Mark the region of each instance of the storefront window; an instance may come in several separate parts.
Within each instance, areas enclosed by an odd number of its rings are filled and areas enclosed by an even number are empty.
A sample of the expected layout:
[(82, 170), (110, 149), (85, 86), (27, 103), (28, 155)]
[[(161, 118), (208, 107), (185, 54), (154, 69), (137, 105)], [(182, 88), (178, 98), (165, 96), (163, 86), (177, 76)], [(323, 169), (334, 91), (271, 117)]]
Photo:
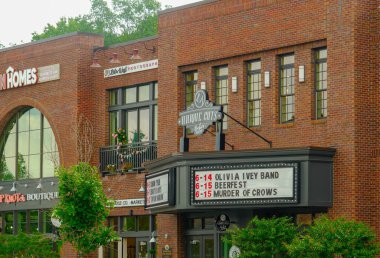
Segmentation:
[(108, 218), (108, 226), (114, 230), (116, 232), (118, 232), (118, 218), (120, 217), (112, 217)]
[(3, 231), (3, 219), (1, 218), (3, 218), (1, 213), (0, 215), (0, 235)]
[(13, 225), (14, 219), (13, 212), (8, 212), (10, 213), (5, 213), (4, 217), (5, 227), (4, 233), (7, 234), (13, 234)]
[(34, 211), (30, 211), (30, 217), (29, 232), (32, 233), (37, 233), (39, 232), (38, 227), (38, 210), (32, 210)]
[[(223, 107), (223, 112), (228, 113), (228, 67), (226, 66), (222, 66), (224, 67), (219, 67), (215, 68), (215, 77), (216, 97), (216, 104), (218, 105), (222, 105)], [(224, 116), (223, 121), (223, 129), (227, 129), (227, 116)]]
[(54, 170), (59, 162), (59, 156), (56, 141), (50, 125), (46, 118), (35, 108), (27, 108), (18, 112), (8, 123), (0, 139), (0, 181), (13, 180), (17, 180), (31, 178), (50, 177), (54, 176)]
[(130, 231), (136, 231), (136, 218), (132, 216), (128, 217), (123, 217), (122, 220), (122, 230), (123, 232)]
[(26, 233), (27, 231), (27, 213), (24, 211), (20, 212), (18, 212), (18, 233)]
[(149, 231), (149, 216), (141, 216), (137, 217), (138, 221), (138, 231)]
[(42, 211), (42, 223), (41, 232), (46, 234), (47, 233), (53, 233), (53, 226), (51, 220), (52, 211), (50, 210), (44, 210), (46, 211)]

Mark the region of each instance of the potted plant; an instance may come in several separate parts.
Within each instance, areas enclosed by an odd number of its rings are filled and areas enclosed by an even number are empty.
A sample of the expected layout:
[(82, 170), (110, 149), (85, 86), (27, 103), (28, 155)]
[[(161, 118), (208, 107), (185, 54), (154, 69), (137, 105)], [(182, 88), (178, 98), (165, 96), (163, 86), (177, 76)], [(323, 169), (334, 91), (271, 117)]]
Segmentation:
[(129, 162), (123, 162), (120, 166), (120, 170), (122, 174), (127, 173), (125, 172), (131, 171), (132, 167), (133, 169), (133, 164)]
[(106, 166), (106, 170), (112, 174), (114, 174), (116, 171), (116, 166), (113, 164), (109, 164)]

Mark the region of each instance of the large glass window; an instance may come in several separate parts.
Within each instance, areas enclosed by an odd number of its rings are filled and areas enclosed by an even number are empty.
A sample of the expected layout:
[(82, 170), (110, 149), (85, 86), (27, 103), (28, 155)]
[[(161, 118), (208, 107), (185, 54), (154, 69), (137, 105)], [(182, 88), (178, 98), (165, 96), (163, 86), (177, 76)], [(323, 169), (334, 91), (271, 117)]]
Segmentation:
[(150, 221), (151, 217), (153, 219), (155, 218), (148, 215), (144, 215), (142, 216), (133, 216), (121, 217), (121, 230), (122, 232), (145, 231), (150, 231)]
[(293, 54), (289, 55), (285, 55), (280, 57), (280, 122), (285, 123), (294, 121), (295, 117), (295, 102), (294, 79), (294, 55)]
[[(221, 67), (216, 67), (215, 70), (215, 76), (216, 96), (216, 104), (218, 105), (222, 105), (223, 107), (223, 112), (228, 113), (228, 68), (227, 66), (223, 66)], [(224, 116), (223, 123), (223, 129), (227, 129), (227, 116)]]
[(247, 90), (248, 98), (248, 126), (250, 127), (255, 126), (259, 126), (261, 123), (261, 61), (257, 61), (249, 62), (248, 65), (248, 92)]
[(319, 49), (315, 51), (315, 77), (316, 111), (316, 118), (321, 119), (326, 118), (328, 113), (327, 108), (327, 48), (322, 48), (324, 49)]
[[(157, 125), (158, 115), (157, 108), (158, 86), (157, 82), (128, 87), (109, 91), (110, 97), (110, 105), (109, 109), (110, 119), (110, 144), (115, 144), (115, 140), (111, 135), (120, 127), (125, 128), (128, 138), (128, 143), (145, 142), (155, 140), (157, 140)], [(122, 99), (122, 103), (111, 101), (114, 99)]]
[(13, 230), (14, 216), (13, 212), (7, 212), (9, 213), (5, 213), (4, 218), (5, 226), (4, 226), (5, 228), (4, 233), (7, 234), (13, 234)]
[(59, 156), (56, 141), (50, 125), (46, 118), (35, 108), (27, 108), (18, 112), (8, 123), (4, 131), (0, 140), (0, 180), (17, 180), (29, 178), (51, 177), (54, 176), (54, 170), (59, 162)]

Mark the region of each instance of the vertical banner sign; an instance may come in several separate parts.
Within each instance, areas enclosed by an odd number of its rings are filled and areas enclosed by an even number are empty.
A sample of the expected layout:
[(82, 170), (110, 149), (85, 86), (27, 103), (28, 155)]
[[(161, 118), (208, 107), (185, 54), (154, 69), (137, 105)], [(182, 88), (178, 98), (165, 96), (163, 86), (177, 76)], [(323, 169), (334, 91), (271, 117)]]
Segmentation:
[(265, 164), (252, 164), (234, 165), (212, 166), (192, 167), (191, 172), (192, 179), (191, 181), (192, 185), (191, 189), (192, 203), (194, 205), (246, 204), (261, 204), (284, 203), (298, 203), (298, 163), (267, 163)]

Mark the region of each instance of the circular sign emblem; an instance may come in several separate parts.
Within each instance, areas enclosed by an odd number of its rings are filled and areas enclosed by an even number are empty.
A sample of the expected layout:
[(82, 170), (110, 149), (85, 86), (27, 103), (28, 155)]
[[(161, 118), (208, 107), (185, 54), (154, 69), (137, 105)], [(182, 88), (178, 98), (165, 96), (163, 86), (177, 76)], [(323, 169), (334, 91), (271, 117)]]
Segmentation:
[(237, 258), (239, 257), (241, 253), (240, 249), (236, 246), (232, 246), (229, 251), (229, 258)]
[(215, 224), (218, 231), (225, 231), (229, 228), (230, 224), (230, 220), (228, 216), (226, 214), (222, 214), (217, 217)]
[(197, 91), (195, 95), (195, 99), (194, 103), (196, 107), (197, 108), (201, 108), (205, 106), (206, 99), (206, 95), (205, 91), (198, 90), (200, 91)]

